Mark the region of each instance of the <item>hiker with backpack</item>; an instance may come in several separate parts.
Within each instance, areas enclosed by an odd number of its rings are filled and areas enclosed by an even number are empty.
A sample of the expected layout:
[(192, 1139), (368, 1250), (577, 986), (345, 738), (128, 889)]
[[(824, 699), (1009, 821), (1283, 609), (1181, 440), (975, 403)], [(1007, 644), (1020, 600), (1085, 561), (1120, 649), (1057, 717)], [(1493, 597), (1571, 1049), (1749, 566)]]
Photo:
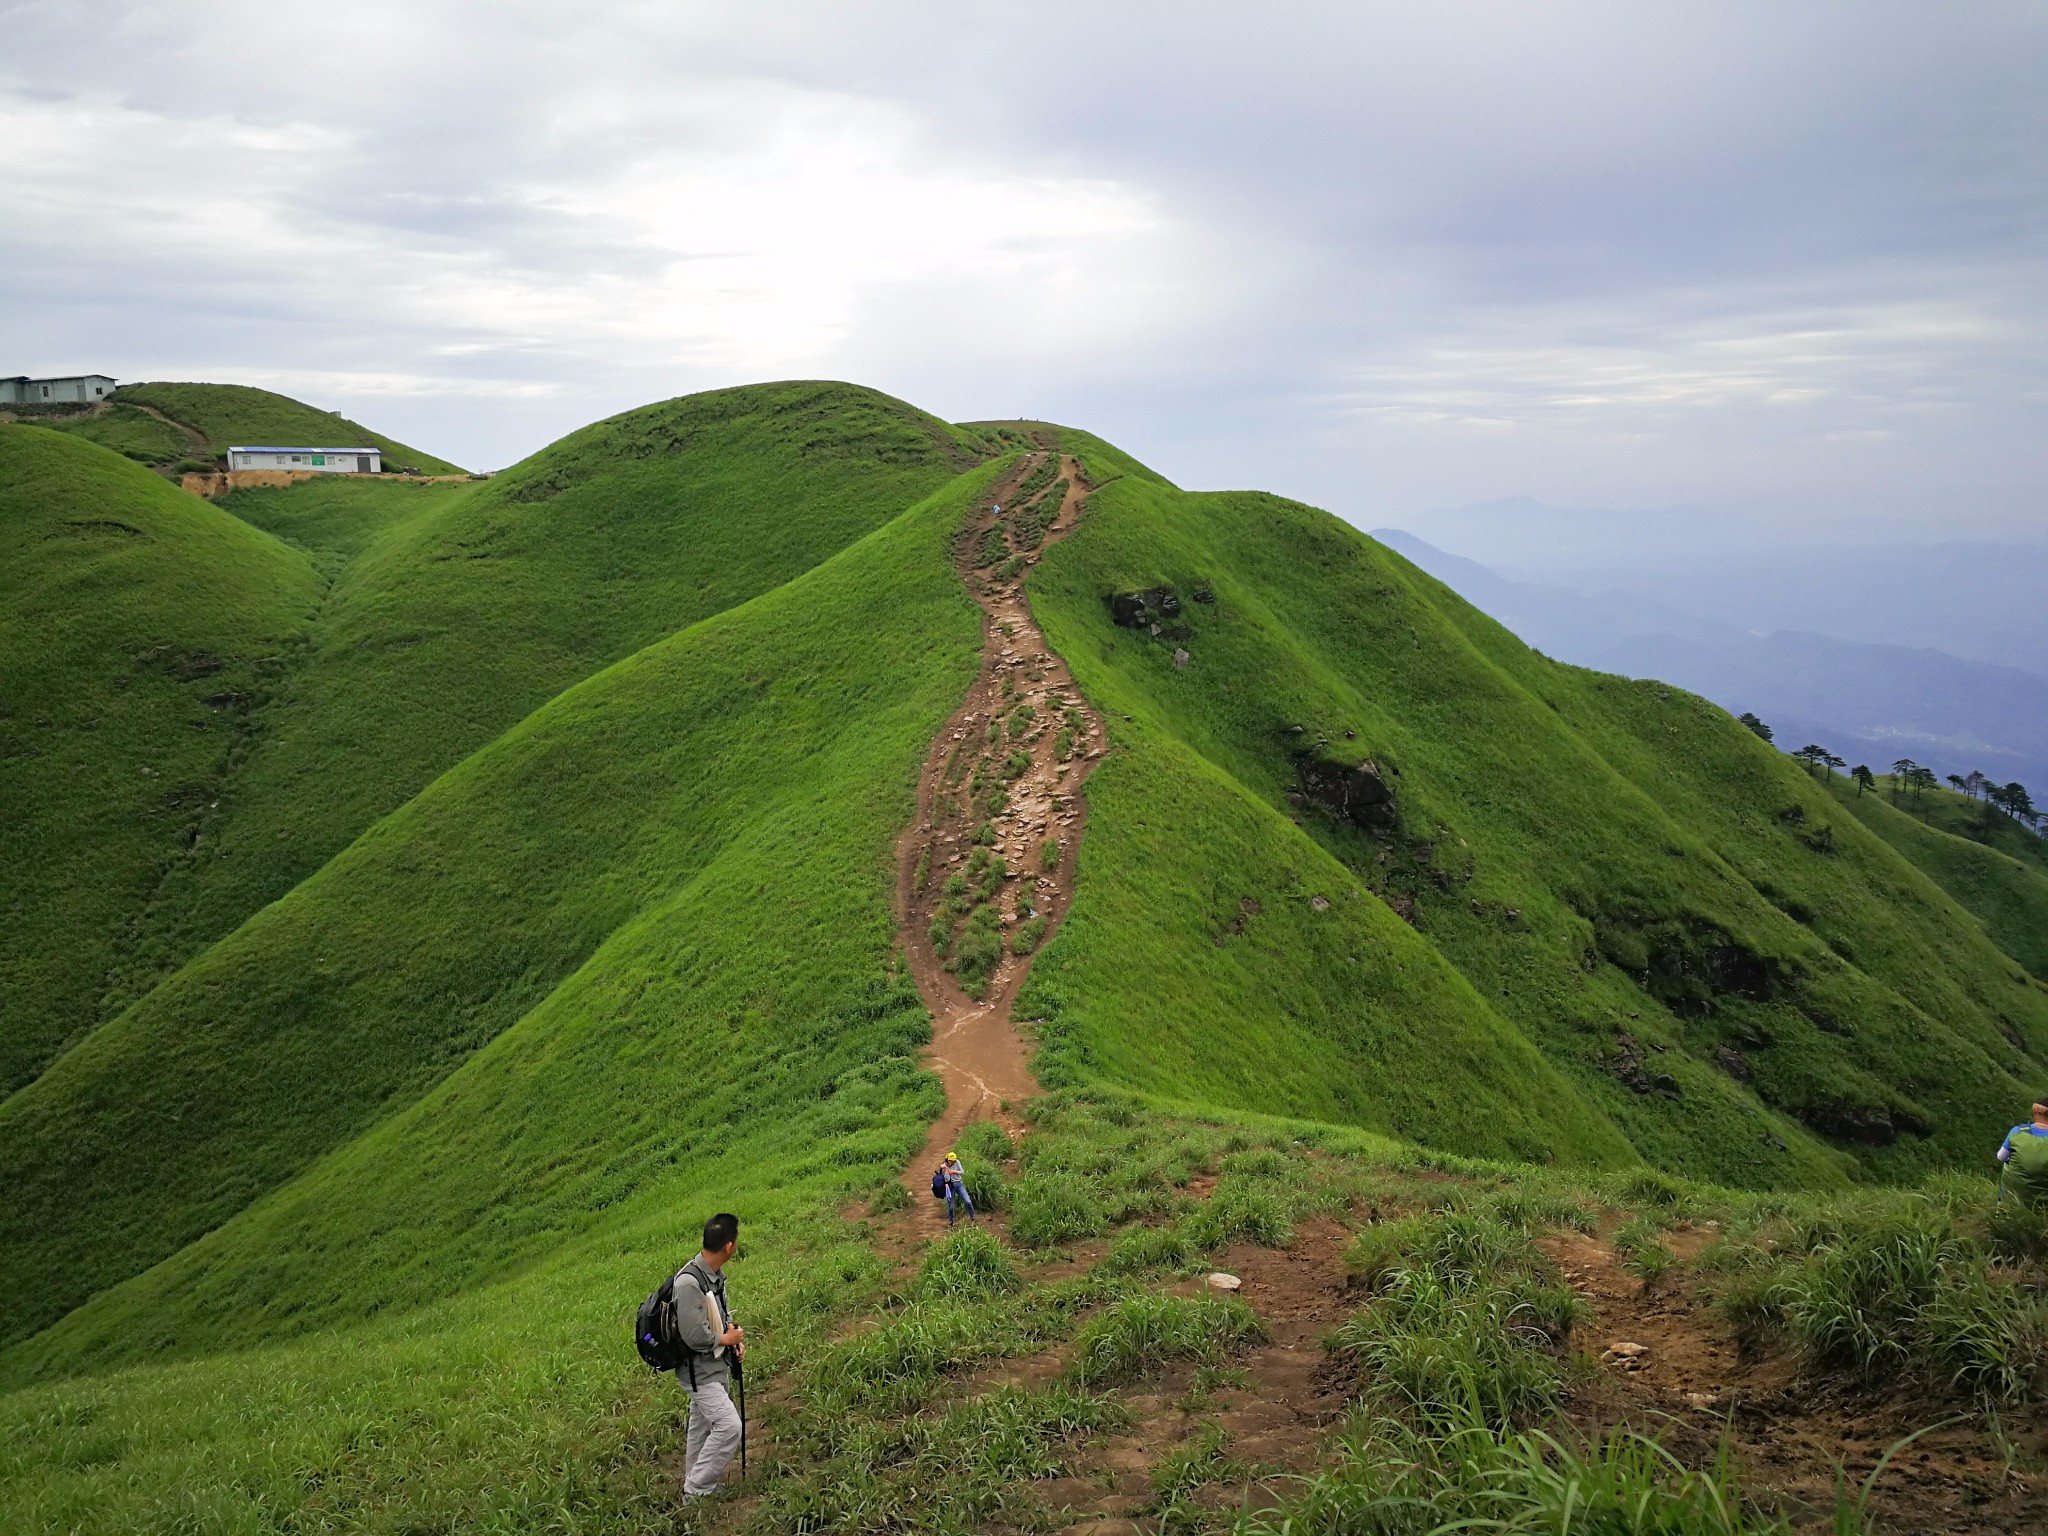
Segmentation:
[[(672, 1370), (691, 1393), (684, 1463), (683, 1497), (687, 1500), (717, 1494), (735, 1452), (745, 1458), (744, 1389), (744, 1330), (732, 1322), (722, 1270), (736, 1252), (738, 1217), (720, 1212), (705, 1223), (702, 1249), (641, 1305), (635, 1337), (643, 1359), (656, 1369)], [(733, 1390), (738, 1389), (740, 1408), (734, 1408)]]
[(957, 1200), (971, 1222), (978, 1224), (978, 1217), (965, 1185), (964, 1169), (956, 1151), (948, 1151), (934, 1178), (934, 1192), (945, 1200), (949, 1228), (954, 1225), (956, 1212), (955, 1204)]
[(2009, 1179), (2017, 1198), (2033, 1208), (2048, 1210), (2048, 1100), (2033, 1103), (2031, 1123), (2018, 1125), (2009, 1131), (1996, 1156), (2002, 1167), (1999, 1190), (2001, 1199)]

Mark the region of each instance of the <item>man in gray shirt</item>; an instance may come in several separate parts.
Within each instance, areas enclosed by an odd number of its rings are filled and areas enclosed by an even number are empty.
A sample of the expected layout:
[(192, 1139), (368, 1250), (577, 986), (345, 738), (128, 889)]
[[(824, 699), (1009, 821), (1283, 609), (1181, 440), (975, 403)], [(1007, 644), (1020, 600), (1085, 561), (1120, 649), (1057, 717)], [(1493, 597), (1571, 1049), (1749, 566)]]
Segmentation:
[(686, 1356), (675, 1374), (691, 1391), (682, 1492), (687, 1500), (720, 1492), (724, 1474), (741, 1441), (742, 1423), (729, 1392), (734, 1363), (744, 1358), (743, 1330), (732, 1323), (722, 1270), (736, 1252), (738, 1217), (722, 1212), (705, 1222), (702, 1251), (674, 1275), (672, 1290), (677, 1331)]

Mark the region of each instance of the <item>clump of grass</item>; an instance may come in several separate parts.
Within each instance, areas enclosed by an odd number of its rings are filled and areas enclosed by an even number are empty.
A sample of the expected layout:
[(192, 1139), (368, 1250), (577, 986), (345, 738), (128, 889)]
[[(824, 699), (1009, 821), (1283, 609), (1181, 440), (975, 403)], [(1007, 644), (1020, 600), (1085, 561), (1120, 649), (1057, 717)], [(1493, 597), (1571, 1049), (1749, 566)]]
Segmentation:
[(1513, 1187), (1492, 1193), (1481, 1202), (1481, 1208), (1496, 1219), (1518, 1232), (1528, 1235), (1563, 1229), (1590, 1233), (1595, 1227), (1594, 1211), (1581, 1201), (1556, 1192), (1524, 1187)]
[(908, 1208), (912, 1202), (909, 1192), (899, 1180), (890, 1179), (879, 1185), (868, 1201), (868, 1210), (871, 1215), (881, 1215)]
[(1476, 1213), (1455, 1212), (1386, 1223), (1361, 1233), (1348, 1258), (1353, 1271), (1380, 1293), (1339, 1331), (1337, 1342), (1370, 1370), (1373, 1394), (1417, 1421), (1451, 1425), (1465, 1416), (1494, 1425), (1555, 1403), (1564, 1376), (1559, 1353), (1584, 1309), (1544, 1256), (1497, 1219)]
[(1469, 1414), (1495, 1425), (1556, 1405), (1564, 1374), (1543, 1322), (1517, 1285), (1455, 1283), (1439, 1271), (1424, 1268), (1404, 1271), (1393, 1286), (1347, 1322), (1336, 1336), (1339, 1346), (1357, 1358), (1372, 1376), (1372, 1393), (1425, 1424), (1448, 1425)]
[(990, 1161), (976, 1161), (966, 1168), (965, 1188), (979, 1213), (1007, 1210), (1011, 1200), (1009, 1183), (997, 1163)]
[(1220, 1174), (1245, 1179), (1261, 1179), (1271, 1181), (1284, 1181), (1292, 1178), (1298, 1173), (1298, 1162), (1274, 1147), (1268, 1146), (1230, 1152), (1221, 1158), (1217, 1166)]
[(1040, 503), (1024, 509), (1018, 513), (1012, 523), (1012, 538), (1017, 548), (1027, 550), (1036, 549), (1042, 541), (1045, 520), (1047, 515), (1046, 508)]
[(1625, 1269), (1640, 1280), (1646, 1289), (1653, 1289), (1666, 1276), (1674, 1261), (1673, 1251), (1661, 1241), (1661, 1228), (1654, 1219), (1639, 1216), (1616, 1231), (1612, 1240), (1612, 1248)]
[(1617, 1203), (1627, 1206), (1647, 1206), (1675, 1214), (1689, 1210), (1695, 1202), (1695, 1193), (1686, 1183), (1665, 1173), (1650, 1169), (1633, 1169), (1610, 1180)]
[(1067, 1171), (1030, 1172), (1018, 1180), (1012, 1191), (1010, 1232), (1016, 1241), (1032, 1247), (1052, 1246), (1099, 1234), (1108, 1228), (1108, 1216), (1099, 1197), (1086, 1181)]
[(767, 1530), (891, 1532), (916, 1530), (962, 1532), (1000, 1523), (1030, 1529), (1043, 1523), (1044, 1512), (1028, 1487), (1032, 1481), (1058, 1476), (1068, 1469), (1063, 1449), (1081, 1438), (1128, 1427), (1129, 1411), (1108, 1399), (1058, 1386), (1039, 1393), (1005, 1386), (934, 1416), (920, 1416), (895, 1424), (860, 1423), (831, 1443), (829, 1456), (813, 1465), (787, 1471), (770, 1484), (757, 1524)]
[(1204, 1523), (1193, 1496), (1210, 1485), (1249, 1479), (1252, 1469), (1229, 1454), (1230, 1435), (1221, 1426), (1212, 1422), (1203, 1425), (1194, 1436), (1173, 1446), (1151, 1473), (1152, 1509), (1160, 1518), (1161, 1533), (1178, 1533), (1200, 1530)]
[[(1592, 1445), (1561, 1440), (1540, 1432), (1500, 1432), (1468, 1414), (1450, 1425), (1423, 1429), (1390, 1417), (1355, 1422), (1337, 1468), (1309, 1479), (1300, 1495), (1279, 1508), (1244, 1515), (1234, 1525), (1235, 1536), (1332, 1536), (1349, 1532), (1412, 1533), (1451, 1531), (1608, 1532), (1668, 1536), (1793, 1536), (1792, 1524), (1744, 1497), (1725, 1451), (1708, 1467), (1691, 1468), (1654, 1438), (1620, 1426)], [(1867, 1529), (1857, 1502), (1843, 1494), (1833, 1529), (1845, 1536)]]
[(1866, 1382), (1909, 1377), (1991, 1403), (2013, 1404), (2037, 1398), (2048, 1379), (2048, 1305), (2031, 1286), (1993, 1281), (1988, 1255), (1934, 1202), (1841, 1201), (1809, 1212), (1723, 1267), (1731, 1272), (1716, 1301), (1751, 1351), (1783, 1338), (1797, 1348), (1808, 1371)]
[(1042, 872), (1050, 874), (1058, 868), (1061, 857), (1060, 842), (1055, 838), (1047, 838), (1041, 847), (1039, 861)]
[(1012, 1355), (1036, 1341), (1002, 1303), (972, 1304), (955, 1300), (917, 1301), (883, 1323), (826, 1346), (809, 1364), (803, 1388), (806, 1407), (821, 1421), (849, 1414), (890, 1415), (906, 1413), (928, 1399), (946, 1376), (984, 1360)]
[(1032, 499), (1054, 479), (1058, 470), (1058, 460), (1056, 455), (1046, 454), (1032, 468), (1020, 482), (1012, 497), (1014, 505), (1021, 506)]
[(1234, 1241), (1244, 1241), (1270, 1248), (1286, 1247), (1292, 1240), (1293, 1230), (1284, 1198), (1280, 1194), (1244, 1180), (1223, 1178), (1209, 1200), (1187, 1215), (1183, 1225), (1190, 1238), (1205, 1249), (1213, 1249)]
[(1185, 1360), (1219, 1363), (1234, 1351), (1263, 1337), (1263, 1327), (1249, 1306), (1236, 1298), (1210, 1294), (1194, 1298), (1149, 1292), (1128, 1298), (1091, 1318), (1077, 1336), (1069, 1375), (1081, 1383), (1113, 1384), (1151, 1375), (1170, 1363)]
[(1392, 1282), (1397, 1275), (1411, 1264), (1426, 1238), (1429, 1221), (1424, 1215), (1411, 1215), (1366, 1226), (1356, 1231), (1347, 1247), (1345, 1257), (1347, 1269), (1355, 1281), (1369, 1291), (1377, 1292)]
[(978, 1227), (956, 1231), (931, 1248), (917, 1275), (913, 1291), (920, 1297), (960, 1300), (981, 1300), (1016, 1292), (1022, 1284), (1015, 1266), (996, 1237)]
[(985, 994), (989, 980), (1001, 960), (1003, 949), (1003, 938), (1000, 915), (992, 905), (984, 903), (973, 910), (960, 931), (950, 967), (970, 996), (979, 998)]
[(2048, 1215), (2022, 1200), (2010, 1199), (1997, 1201), (1982, 1219), (1983, 1244), (1996, 1261), (2015, 1265), (2039, 1265), (2048, 1260)]
[(983, 531), (977, 546), (974, 561), (976, 567), (986, 567), (998, 564), (1009, 556), (1010, 549), (1002, 524), (996, 523)]
[(1043, 938), (1048, 919), (1041, 915), (1035, 915), (1020, 924), (1012, 935), (1011, 942), (1012, 953), (1020, 956), (1029, 955), (1036, 949)]
[(1156, 1271), (1181, 1272), (1191, 1270), (1201, 1262), (1202, 1250), (1188, 1234), (1177, 1227), (1136, 1227), (1120, 1235), (1097, 1267), (1099, 1272), (1112, 1275), (1129, 1275)]
[(979, 1120), (970, 1124), (961, 1131), (955, 1141), (955, 1147), (963, 1157), (973, 1163), (994, 1164), (1009, 1161), (1015, 1154), (1015, 1146), (1011, 1138), (1001, 1125), (991, 1120)]

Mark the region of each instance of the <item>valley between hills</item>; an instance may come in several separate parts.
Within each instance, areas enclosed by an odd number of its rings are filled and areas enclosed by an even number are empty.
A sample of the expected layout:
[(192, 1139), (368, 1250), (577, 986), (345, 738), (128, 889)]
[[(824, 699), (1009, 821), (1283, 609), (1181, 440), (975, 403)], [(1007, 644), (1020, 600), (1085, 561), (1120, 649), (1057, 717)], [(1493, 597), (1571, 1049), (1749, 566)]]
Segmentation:
[[(487, 478), (378, 437), (429, 474), (317, 478), (200, 498), (173, 482), (184, 456), (312, 408), (222, 385), (124, 387), (98, 423), (0, 424), (0, 779), (8, 876), (0, 941), (0, 1521), (19, 1531), (1403, 1531), (1654, 1506), (1661, 1530), (2030, 1530), (2047, 1448), (2028, 1426), (2048, 1384), (2048, 1224), (1994, 1191), (1990, 1153), (2048, 1079), (2047, 865), (2032, 844), (1982, 835), (1958, 796), (1853, 795), (1685, 691), (1549, 661), (1411, 564), (1323, 511), (1258, 492), (1189, 492), (1086, 431), (1032, 422), (947, 423), (871, 389), (802, 381), (689, 395), (600, 421)], [(708, 1510), (675, 1500), (684, 1395), (626, 1348), (632, 1309), (721, 1207), (745, 1221), (732, 1286), (757, 1349), (750, 1475)], [(951, 1234), (923, 1186), (945, 1149), (960, 1147), (987, 1221)]]

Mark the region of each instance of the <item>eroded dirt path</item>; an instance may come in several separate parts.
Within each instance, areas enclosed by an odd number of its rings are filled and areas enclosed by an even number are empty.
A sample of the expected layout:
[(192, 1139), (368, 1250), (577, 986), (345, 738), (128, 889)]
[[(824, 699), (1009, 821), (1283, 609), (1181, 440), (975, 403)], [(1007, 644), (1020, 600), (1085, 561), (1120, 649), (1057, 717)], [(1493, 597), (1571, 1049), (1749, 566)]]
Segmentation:
[[(1605, 1361), (1597, 1376), (1574, 1387), (1564, 1415), (1581, 1434), (1594, 1439), (1619, 1422), (1653, 1435), (1692, 1465), (1712, 1465), (1724, 1441), (1751, 1493), (1783, 1500), (1816, 1529), (1824, 1528), (1833, 1505), (1838, 1463), (1855, 1486), (1900, 1439), (1936, 1425), (1890, 1462), (1871, 1501), (1882, 1530), (1971, 1536), (2048, 1531), (2048, 1514), (2036, 1509), (2046, 1434), (2028, 1418), (2007, 1425), (2010, 1460), (1982, 1420), (1958, 1400), (1923, 1397), (1906, 1382), (1855, 1390), (1801, 1380), (1794, 1358), (1782, 1352), (1747, 1359), (1728, 1322), (1713, 1310), (1694, 1275), (1682, 1274), (1666, 1285), (1647, 1286), (1625, 1271), (1606, 1240), (1562, 1231), (1537, 1241), (1593, 1312), (1577, 1347), (1598, 1358), (1617, 1342), (1644, 1346), (1645, 1354), (1625, 1361)], [(1667, 1244), (1682, 1261), (1706, 1246), (1710, 1233), (1686, 1228), (1666, 1235)]]
[[(984, 612), (982, 667), (966, 698), (934, 740), (920, 777), (917, 815), (898, 845), (900, 938), (920, 993), (934, 1018), (929, 1064), (946, 1085), (947, 1107), (903, 1181), (916, 1197), (917, 1225), (943, 1227), (943, 1208), (928, 1197), (929, 1174), (962, 1128), (975, 1119), (993, 1118), (1020, 1129), (1012, 1107), (1036, 1091), (1012, 1007), (1037, 948), (1050, 939), (1070, 906), (1085, 809), (1079, 790), (1103, 748), (1103, 727), (1031, 617), (1023, 581), (1044, 551), (1073, 530), (1089, 488), (1075, 459), (1060, 454), (1052, 490), (1064, 479), (1066, 491), (1034, 548), (1014, 549), (1017, 510), (1008, 499), (1048, 457), (1051, 450), (1030, 457), (998, 485), (957, 542), (960, 577)], [(985, 956), (990, 928), (1000, 935), (1000, 958), (986, 974), (969, 959), (974, 944), (962, 931), (978, 922)], [(991, 529), (1000, 523), (1005, 557), (987, 561)]]
[(122, 401), (127, 405), (155, 419), (176, 431), (185, 439), (188, 451), (193, 457), (210, 458), (215, 456), (208, 438), (197, 429), (168, 415), (157, 407), (135, 401)]

